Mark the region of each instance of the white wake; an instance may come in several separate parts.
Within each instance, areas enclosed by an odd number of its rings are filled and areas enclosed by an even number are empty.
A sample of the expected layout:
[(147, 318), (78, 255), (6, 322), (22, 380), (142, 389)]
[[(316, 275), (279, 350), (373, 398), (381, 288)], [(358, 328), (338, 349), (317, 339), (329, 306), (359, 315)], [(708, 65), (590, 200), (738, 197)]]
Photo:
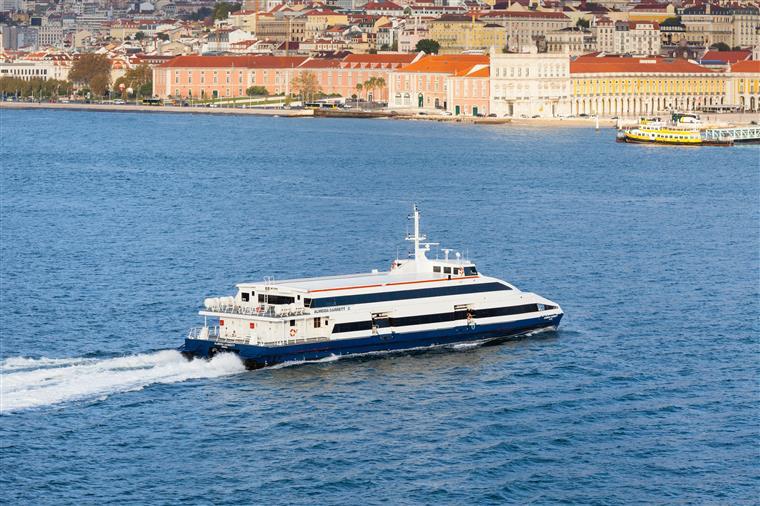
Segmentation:
[(236, 355), (227, 353), (219, 354), (211, 360), (187, 360), (176, 350), (165, 350), (159, 352), (106, 359), (77, 358), (65, 359), (33, 359), (18, 357), (10, 358), (0, 363), (0, 412), (4, 413), (76, 400), (95, 399), (115, 393), (138, 390), (155, 383), (174, 383), (199, 378), (214, 378), (238, 373), (246, 370)]

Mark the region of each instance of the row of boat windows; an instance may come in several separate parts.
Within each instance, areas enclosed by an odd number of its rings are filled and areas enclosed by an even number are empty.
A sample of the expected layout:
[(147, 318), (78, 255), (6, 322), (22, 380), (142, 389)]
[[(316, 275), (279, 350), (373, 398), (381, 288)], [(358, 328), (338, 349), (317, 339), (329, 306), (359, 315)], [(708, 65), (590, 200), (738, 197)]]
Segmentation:
[[(258, 302), (277, 305), (292, 304), (296, 301), (296, 297), (270, 294), (258, 294)], [(255, 294), (255, 292), (247, 293), (249, 292), (241, 292), (241, 302), (250, 302), (252, 298)], [(300, 294), (297, 299), (300, 300)]]
[(373, 328), (398, 327), (465, 320), (530, 313), (547, 310), (556, 309), (556, 306), (539, 304), (526, 304), (517, 306), (470, 310), (462, 310), (452, 312), (392, 318), (380, 318), (371, 320), (336, 324), (332, 333), (339, 333), (371, 330)]
[(437, 266), (433, 266), (433, 272), (438, 273), (461, 275), (470, 276), (477, 275), (477, 271), (474, 266), (470, 266), (462, 268), (460, 267), (451, 267), (439, 266), (435, 265)]
[[(487, 292), (491, 291), (510, 290), (509, 286), (499, 283), (483, 283), (485, 284), (457, 286), (389, 292), (321, 298), (317, 299), (304, 298), (305, 307), (317, 308), (344, 305), (358, 304), (440, 296)], [(258, 303), (278, 305), (292, 304), (296, 302), (296, 297), (270, 294), (258, 294)], [(241, 292), (241, 302), (250, 302), (255, 293)], [(464, 268), (465, 275), (469, 275), (467, 269), (469, 268)], [(445, 273), (450, 273), (451, 267), (444, 267), (450, 271)], [(474, 276), (475, 268), (471, 267)]]
[(454, 295), (478, 293), (507, 290), (512, 290), (509, 286), (496, 282), (475, 284), (451, 286), (389, 292), (379, 292), (367, 294), (329, 297), (314, 299), (304, 298), (304, 307), (319, 308), (337, 306), (383, 302)]

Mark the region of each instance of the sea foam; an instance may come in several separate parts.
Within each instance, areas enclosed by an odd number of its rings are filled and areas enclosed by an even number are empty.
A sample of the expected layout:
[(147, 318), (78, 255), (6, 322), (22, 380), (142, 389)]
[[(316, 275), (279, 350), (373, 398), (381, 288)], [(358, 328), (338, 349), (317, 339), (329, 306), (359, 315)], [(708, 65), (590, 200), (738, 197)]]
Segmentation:
[(106, 359), (74, 358), (66, 359), (39, 358), (35, 359), (16, 357), (7, 359), (0, 364), (0, 412), (5, 413), (70, 401), (102, 398), (114, 393), (139, 390), (149, 385), (159, 383), (175, 383), (191, 379), (219, 377), (238, 373), (246, 370), (237, 356), (232, 354), (221, 354), (210, 360), (187, 360), (176, 350), (164, 350), (159, 352)]

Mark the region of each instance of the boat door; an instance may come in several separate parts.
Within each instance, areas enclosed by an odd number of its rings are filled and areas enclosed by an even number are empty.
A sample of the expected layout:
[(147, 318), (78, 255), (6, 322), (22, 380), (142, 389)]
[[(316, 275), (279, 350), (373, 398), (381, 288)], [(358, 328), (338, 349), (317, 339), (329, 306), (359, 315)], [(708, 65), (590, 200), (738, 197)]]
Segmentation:
[(378, 336), (382, 339), (389, 339), (393, 336), (393, 331), (391, 327), (390, 318), (387, 313), (373, 313), (371, 318), (372, 328), (372, 336)]

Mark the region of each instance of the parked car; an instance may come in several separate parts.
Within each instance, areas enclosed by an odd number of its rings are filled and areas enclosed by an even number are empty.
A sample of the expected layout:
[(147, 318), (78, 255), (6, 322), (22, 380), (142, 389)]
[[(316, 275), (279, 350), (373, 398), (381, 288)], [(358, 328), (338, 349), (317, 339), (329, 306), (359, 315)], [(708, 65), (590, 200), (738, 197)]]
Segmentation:
[(122, 99), (115, 99), (114, 101), (113, 99), (113, 104), (116, 105), (124, 105), (127, 103)]

